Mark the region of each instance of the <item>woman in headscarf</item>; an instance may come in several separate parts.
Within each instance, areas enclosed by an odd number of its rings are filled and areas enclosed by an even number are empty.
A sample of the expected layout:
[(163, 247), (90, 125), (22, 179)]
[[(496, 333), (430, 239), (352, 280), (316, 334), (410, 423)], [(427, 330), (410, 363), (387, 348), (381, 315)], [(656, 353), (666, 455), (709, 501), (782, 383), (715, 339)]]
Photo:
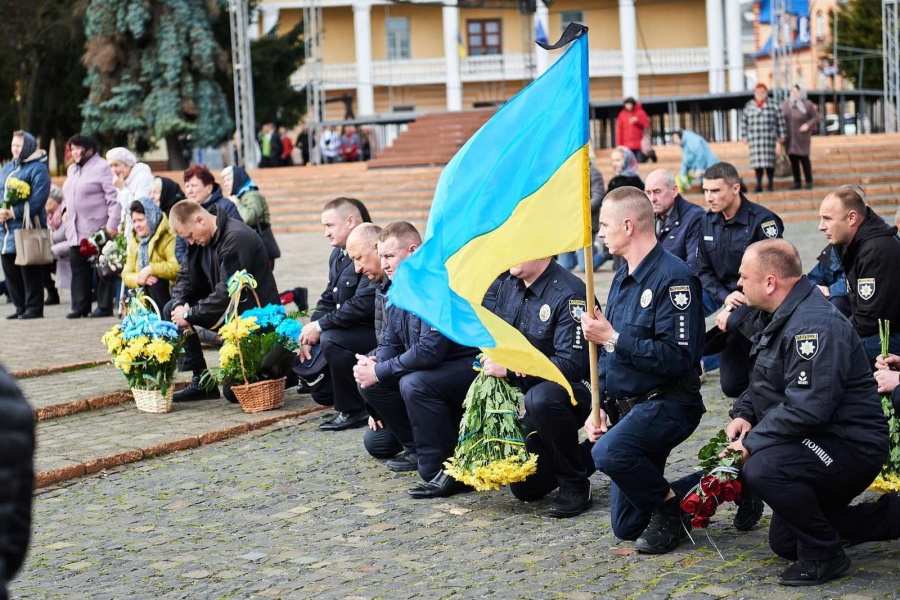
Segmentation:
[(131, 203), (130, 210), (133, 227), (133, 236), (128, 248), (128, 253), (122, 276), (124, 284), (130, 289), (144, 288), (144, 292), (156, 302), (161, 310), (170, 299), (170, 286), (176, 279), (180, 266), (175, 257), (175, 236), (172, 232), (167, 217), (150, 198), (142, 198)]
[(100, 155), (98, 143), (92, 138), (84, 135), (75, 135), (66, 143), (74, 163), (69, 166), (63, 190), (67, 213), (65, 222), (66, 236), (71, 248), (69, 256), (72, 274), (72, 310), (66, 318), (95, 317), (109, 317), (113, 315), (114, 283), (102, 280), (97, 281), (97, 308), (91, 313), (91, 294), (94, 271), (87, 258), (79, 252), (80, 241), (88, 238), (99, 230), (104, 229), (110, 238), (117, 236), (122, 208), (117, 199), (117, 192), (113, 182), (114, 176), (106, 160)]
[(800, 169), (802, 164), (807, 189), (812, 189), (813, 185), (810, 157), (811, 136), (818, 128), (819, 115), (815, 105), (807, 99), (805, 92), (797, 84), (791, 88), (790, 95), (783, 105), (783, 110), (788, 132), (787, 151), (791, 164), (794, 183), (792, 189), (801, 189), (801, 176)]
[(245, 223), (257, 232), (265, 245), (271, 266), (274, 267), (274, 260), (280, 257), (281, 253), (271, 229), (269, 209), (266, 199), (259, 191), (243, 167), (237, 166), (228, 166), (221, 171), (222, 185), (222, 194), (233, 202)]
[[(617, 188), (625, 186), (632, 186), (644, 191), (644, 183), (638, 172), (638, 162), (634, 153), (628, 148), (624, 146), (616, 146), (611, 153), (611, 162), (613, 167), (614, 175), (607, 186), (607, 194)], [(613, 271), (617, 270), (624, 262), (624, 258), (617, 256), (610, 256), (606, 250), (604, 252), (604, 260), (612, 258), (613, 262)]]
[(151, 185), (150, 192), (150, 198), (160, 209), (167, 217), (171, 209), (177, 202), (186, 198), (186, 197), (178, 183), (166, 177), (155, 177)]
[[(16, 309), (7, 319), (29, 319), (42, 317), (44, 308), (43, 285), (44, 265), (19, 266), (15, 264), (17, 254), (15, 231), (25, 226), (24, 212), (27, 205), (32, 226), (37, 219), (41, 228), (46, 226), (46, 213), (45, 206), (49, 193), (51, 182), (46, 160), (46, 152), (40, 149), (33, 136), (26, 131), (15, 131), (12, 136), (11, 149), (13, 159), (0, 170), (0, 198), (4, 202), (0, 211), (0, 259), (9, 297)], [(14, 203), (9, 201), (9, 191), (15, 178), (29, 186), (29, 191), (22, 200)]]

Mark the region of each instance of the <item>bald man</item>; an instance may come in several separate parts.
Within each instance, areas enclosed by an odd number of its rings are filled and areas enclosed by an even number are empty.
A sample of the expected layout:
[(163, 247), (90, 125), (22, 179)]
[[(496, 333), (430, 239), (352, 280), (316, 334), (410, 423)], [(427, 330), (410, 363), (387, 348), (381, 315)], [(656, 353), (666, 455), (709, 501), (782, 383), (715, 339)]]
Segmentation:
[(889, 449), (888, 429), (864, 347), (850, 322), (805, 277), (797, 250), (785, 240), (765, 240), (750, 245), (742, 258), (739, 281), (748, 305), (759, 312), (741, 324), (752, 342), (755, 361), (748, 390), (735, 402), (726, 434), (735, 441), (729, 446), (745, 454), (742, 473), (745, 484), (773, 509), (768, 541), (775, 554), (795, 562), (779, 576), (781, 584), (791, 586), (818, 585), (843, 574), (851, 565), (844, 546), (900, 537), (900, 499), (896, 493), (882, 495), (879, 501), (848, 506), (879, 474)]
[(655, 230), (657, 239), (664, 248), (685, 262), (696, 271), (697, 250), (700, 237), (700, 227), (705, 211), (699, 206), (685, 200), (678, 192), (674, 176), (666, 169), (656, 169), (649, 174), (645, 182), (645, 191), (652, 205), (655, 218)]

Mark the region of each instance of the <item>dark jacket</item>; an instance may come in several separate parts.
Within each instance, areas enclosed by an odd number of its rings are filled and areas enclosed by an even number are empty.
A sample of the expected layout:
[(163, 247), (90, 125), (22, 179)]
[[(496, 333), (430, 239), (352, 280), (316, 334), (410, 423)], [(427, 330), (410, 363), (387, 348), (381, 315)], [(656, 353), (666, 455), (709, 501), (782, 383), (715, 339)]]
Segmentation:
[(29, 545), (34, 475), (33, 457), (35, 444), (35, 435), (33, 411), (10, 375), (0, 365), (0, 455), (0, 597), (6, 597), (6, 584), (12, 579), (22, 566)]
[(396, 382), (409, 373), (431, 369), (447, 361), (462, 360), (473, 361), (478, 352), (476, 348), (462, 346), (450, 340), (413, 314), (395, 306), (390, 306), (387, 311), (387, 324), (376, 351), (375, 375), (380, 383)]
[(828, 286), (830, 293), (830, 297), (847, 296), (847, 287), (846, 276), (838, 258), (835, 247), (829, 244), (822, 251), (817, 258), (816, 263), (807, 275), (809, 279), (814, 285), (821, 286)]
[(837, 253), (846, 274), (847, 288), (851, 310), (851, 321), (862, 338), (878, 335), (878, 319), (889, 320), (895, 329), (900, 326), (900, 254), (900, 240), (896, 237), (897, 227), (890, 227), (867, 206), (865, 219), (848, 245), (837, 247)]
[(383, 338), (385, 329), (387, 325), (386, 313), (387, 305), (387, 294), (390, 287), (391, 279), (384, 275), (382, 281), (377, 284), (376, 288), (374, 304), (374, 321), (376, 340), (380, 343)]
[[(223, 317), (230, 300), (227, 289), (227, 281), (236, 271), (245, 270), (257, 280), (256, 293), (262, 306), (269, 304), (279, 304), (280, 300), (264, 246), (258, 235), (242, 222), (230, 219), (223, 212), (216, 215), (217, 231), (207, 246), (193, 245), (189, 246), (186, 260), (178, 274), (171, 296), (178, 304), (189, 303), (191, 307), (184, 319), (191, 324), (207, 328), (215, 326)], [(258, 305), (250, 290), (243, 290), (238, 309), (242, 312)]]
[(704, 291), (710, 293), (718, 302), (723, 302), (728, 295), (737, 289), (740, 265), (744, 252), (749, 245), (760, 240), (782, 237), (784, 229), (781, 219), (774, 213), (761, 205), (751, 202), (741, 193), (741, 205), (733, 218), (726, 222), (722, 213), (705, 212), (701, 224), (701, 239), (699, 243), (696, 270)]
[(635, 187), (641, 190), (644, 190), (644, 182), (638, 175), (631, 176), (617, 175), (612, 178), (607, 186), (607, 193), (608, 193), (620, 187), (629, 186)]
[[(219, 184), (215, 184), (212, 194), (200, 205), (213, 215), (217, 215), (221, 212), (229, 218), (242, 222), (244, 222), (235, 204), (228, 199), (223, 197), (221, 188)], [(185, 264), (189, 245), (185, 239), (178, 237), (176, 240), (176, 250), (175, 254), (179, 264)]]
[(748, 390), (737, 399), (730, 414), (747, 420), (755, 426), (744, 439), (744, 445), (752, 454), (770, 446), (801, 441), (807, 438), (821, 440), (831, 436), (850, 442), (862, 453), (880, 453), (886, 456), (888, 449), (888, 431), (870, 364), (859, 337), (845, 317), (803, 276), (773, 314), (757, 312), (742, 323), (741, 328), (754, 344), (751, 360), (756, 358)]
[(697, 252), (700, 236), (701, 221), (705, 213), (704, 209), (686, 200), (678, 193), (671, 210), (657, 237), (663, 248), (687, 263), (696, 272), (697, 270)]
[(592, 161), (589, 162), (590, 180), (590, 198), (591, 220), (592, 233), (595, 237), (599, 231), (599, 215), (603, 200), (605, 196), (605, 190), (603, 177)]
[[(32, 225), (35, 217), (39, 220), (41, 227), (46, 227), (46, 213), (45, 206), (50, 190), (51, 181), (47, 163), (46, 151), (40, 149), (32, 135), (26, 132), (22, 150), (19, 159), (8, 163), (0, 170), (0, 200), (6, 200), (6, 184), (9, 178), (16, 178), (30, 185), (31, 191), (27, 200)], [(0, 254), (16, 254), (14, 231), (23, 227), (25, 200), (11, 207), (16, 218), (7, 221), (0, 229)]]
[(365, 276), (356, 272), (353, 262), (341, 249), (335, 247), (329, 259), (329, 274), (327, 286), (321, 296), (311, 317), (311, 321), (317, 321), (323, 330), (361, 326), (370, 326), (374, 325), (375, 295), (376, 285)]

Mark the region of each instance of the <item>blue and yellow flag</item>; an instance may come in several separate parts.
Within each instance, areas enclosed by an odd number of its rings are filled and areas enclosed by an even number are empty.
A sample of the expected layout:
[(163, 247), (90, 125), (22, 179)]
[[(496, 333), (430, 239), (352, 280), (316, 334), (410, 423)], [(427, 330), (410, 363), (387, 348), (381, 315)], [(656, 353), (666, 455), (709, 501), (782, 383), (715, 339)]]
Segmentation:
[(572, 392), (562, 373), (517, 330), (481, 306), (484, 295), (497, 276), (517, 264), (586, 247), (591, 241), (589, 194), (589, 108), (588, 39), (582, 25), (572, 44), (556, 63), (502, 107), (455, 155), (439, 178), (422, 246), (399, 265), (389, 293), (391, 303), (415, 314), (449, 338), (463, 345), (480, 347), (491, 359), (510, 370), (558, 382)]

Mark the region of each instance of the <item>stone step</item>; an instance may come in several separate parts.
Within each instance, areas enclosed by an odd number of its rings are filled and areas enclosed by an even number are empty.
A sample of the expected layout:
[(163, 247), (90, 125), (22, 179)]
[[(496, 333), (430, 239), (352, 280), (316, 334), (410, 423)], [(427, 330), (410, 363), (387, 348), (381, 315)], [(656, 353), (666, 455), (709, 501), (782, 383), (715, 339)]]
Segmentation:
[(284, 420), (309, 416), (327, 409), (314, 403), (308, 395), (299, 395), (293, 390), (286, 390), (285, 406), (280, 409), (250, 414), (243, 412), (239, 406), (220, 399), (176, 404), (171, 413), (153, 414), (138, 411), (131, 402), (70, 415), (63, 419), (53, 419), (39, 422), (37, 426), (37, 448), (35, 460), (36, 482), (38, 488), (152, 457), (196, 447), (256, 431)]

